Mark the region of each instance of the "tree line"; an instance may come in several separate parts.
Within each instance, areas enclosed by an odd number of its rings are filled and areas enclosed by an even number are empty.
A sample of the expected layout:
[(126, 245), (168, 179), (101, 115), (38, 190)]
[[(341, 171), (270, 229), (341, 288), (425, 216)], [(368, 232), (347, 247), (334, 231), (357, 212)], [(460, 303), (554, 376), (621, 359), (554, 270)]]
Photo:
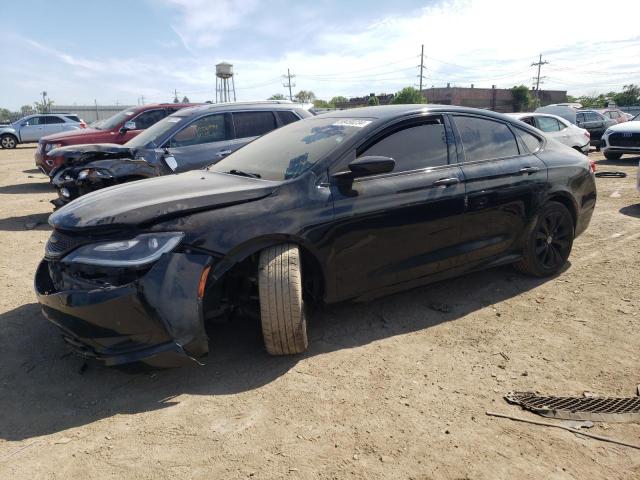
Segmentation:
[[(313, 91), (301, 90), (293, 98), (294, 101), (302, 103), (313, 103), (315, 108), (335, 108), (349, 103), (349, 99), (343, 96), (335, 96), (328, 100), (318, 99)], [(416, 89), (412, 87), (406, 87), (393, 95), (392, 104), (421, 104), (426, 103), (426, 98)], [(380, 101), (376, 95), (371, 94), (368, 99), (367, 104), (373, 106), (380, 105)], [(267, 100), (285, 100), (289, 99), (284, 95), (279, 93), (270, 96)]]

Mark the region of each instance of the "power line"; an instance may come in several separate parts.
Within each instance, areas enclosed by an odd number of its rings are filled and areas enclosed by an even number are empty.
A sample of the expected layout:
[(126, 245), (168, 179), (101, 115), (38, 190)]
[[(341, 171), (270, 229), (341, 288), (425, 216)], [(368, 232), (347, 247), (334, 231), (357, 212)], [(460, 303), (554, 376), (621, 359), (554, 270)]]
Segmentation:
[(540, 61), (531, 64), (531, 66), (538, 66), (537, 73), (536, 85), (535, 89), (536, 93), (536, 97), (539, 102), (539, 88), (541, 77), (541, 69), (542, 65), (545, 65), (549, 63), (548, 61), (542, 61), (542, 56), (540, 53), (539, 60)]

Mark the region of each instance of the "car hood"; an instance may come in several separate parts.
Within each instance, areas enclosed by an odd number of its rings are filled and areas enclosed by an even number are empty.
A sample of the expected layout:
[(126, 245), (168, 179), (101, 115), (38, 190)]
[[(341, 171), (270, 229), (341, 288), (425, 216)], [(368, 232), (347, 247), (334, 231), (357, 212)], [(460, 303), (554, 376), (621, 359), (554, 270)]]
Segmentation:
[(104, 131), (99, 129), (91, 128), (86, 128), (82, 129), (77, 129), (53, 134), (45, 136), (41, 140), (53, 143), (58, 140), (67, 140), (85, 137), (88, 135), (93, 135), (101, 133), (104, 133)]
[(609, 130), (616, 132), (636, 132), (636, 133), (640, 132), (640, 121), (629, 121), (618, 124), (609, 127)]
[(13, 125), (0, 125), (0, 132), (7, 133), (16, 133), (16, 130)]
[(172, 217), (261, 199), (272, 193), (280, 183), (233, 175), (200, 170), (128, 183), (90, 193), (77, 199), (52, 214), (49, 218), (49, 222), (55, 229), (68, 230), (130, 227), (156, 222)]
[(105, 143), (103, 144), (85, 144), (65, 146), (54, 149), (49, 152), (49, 157), (63, 157), (62, 165), (72, 165), (85, 163), (89, 161), (111, 158), (133, 158), (135, 153), (133, 149), (122, 145)]

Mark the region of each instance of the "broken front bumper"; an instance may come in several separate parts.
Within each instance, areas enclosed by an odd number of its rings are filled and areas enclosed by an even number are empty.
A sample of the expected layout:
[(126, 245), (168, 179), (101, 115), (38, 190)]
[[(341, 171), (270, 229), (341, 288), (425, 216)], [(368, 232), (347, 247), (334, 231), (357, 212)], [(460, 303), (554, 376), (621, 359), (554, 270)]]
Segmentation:
[(115, 365), (140, 361), (155, 366), (168, 367), (194, 363), (208, 352), (208, 340), (205, 332), (201, 300), (198, 295), (198, 285), (203, 271), (210, 263), (211, 257), (204, 255), (176, 253), (164, 254), (145, 274), (132, 282), (118, 286), (101, 286), (96, 284), (95, 288), (72, 289), (64, 291), (56, 290), (47, 259), (41, 262), (36, 273), (35, 290), (44, 315), (47, 319), (61, 329), (63, 337), (68, 344), (81, 355), (97, 359), (108, 365)]

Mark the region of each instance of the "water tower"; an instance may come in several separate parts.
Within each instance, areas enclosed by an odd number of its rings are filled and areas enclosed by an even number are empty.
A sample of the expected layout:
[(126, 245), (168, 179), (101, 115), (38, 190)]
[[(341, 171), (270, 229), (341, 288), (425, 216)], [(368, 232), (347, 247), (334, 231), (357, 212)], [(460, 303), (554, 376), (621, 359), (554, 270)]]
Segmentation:
[(233, 101), (236, 101), (235, 87), (233, 75), (233, 65), (226, 62), (222, 62), (216, 65), (216, 103), (225, 102), (232, 102), (231, 98), (233, 94)]

